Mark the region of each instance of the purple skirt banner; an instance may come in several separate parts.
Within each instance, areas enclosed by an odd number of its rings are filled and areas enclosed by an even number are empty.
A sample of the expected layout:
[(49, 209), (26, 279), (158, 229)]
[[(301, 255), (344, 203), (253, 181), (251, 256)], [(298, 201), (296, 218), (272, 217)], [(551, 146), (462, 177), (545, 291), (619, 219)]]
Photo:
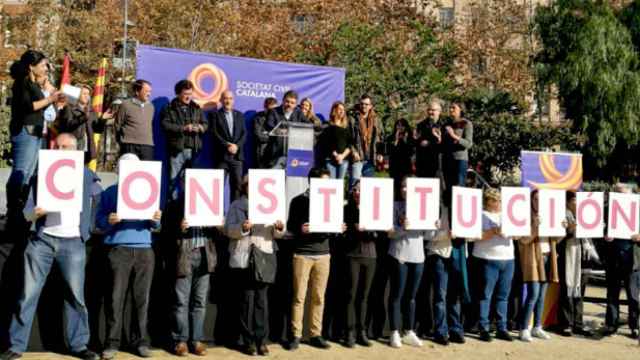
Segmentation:
[[(336, 101), (345, 101), (345, 69), (339, 68), (262, 60), (206, 53), (194, 52), (184, 50), (140, 45), (137, 50), (136, 78), (152, 82), (152, 98), (157, 116), (165, 105), (175, 97), (174, 84), (183, 79), (190, 79), (194, 84), (194, 100), (202, 106), (206, 112), (217, 108), (221, 93), (226, 90), (231, 90), (234, 94), (235, 102), (234, 107), (245, 114), (249, 136), (245, 147), (248, 165), (252, 164), (253, 142), (251, 121), (255, 113), (262, 110), (264, 100), (268, 97), (275, 97), (280, 103), (285, 92), (294, 89), (299, 95), (299, 101), (306, 97), (310, 98), (314, 105), (314, 110), (321, 119), (327, 119), (332, 104)], [(164, 145), (164, 136), (160, 133), (159, 126), (155, 126), (156, 145)], [(162, 159), (166, 156), (162, 148), (156, 150), (156, 157)], [(159, 121), (156, 115), (155, 124)]]
[(579, 190), (581, 186), (583, 178), (582, 155), (577, 153), (557, 153), (551, 152), (521, 151), (521, 185), (535, 189)]

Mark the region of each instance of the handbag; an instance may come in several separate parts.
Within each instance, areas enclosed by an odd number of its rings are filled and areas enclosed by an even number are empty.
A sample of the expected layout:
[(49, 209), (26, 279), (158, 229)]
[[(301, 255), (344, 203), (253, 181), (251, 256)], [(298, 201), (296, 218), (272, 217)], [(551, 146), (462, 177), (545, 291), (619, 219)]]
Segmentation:
[(275, 280), (277, 269), (277, 258), (275, 253), (267, 253), (261, 250), (252, 244), (251, 246), (249, 262), (249, 267), (254, 280), (259, 283), (264, 283), (271, 284), (275, 282)]

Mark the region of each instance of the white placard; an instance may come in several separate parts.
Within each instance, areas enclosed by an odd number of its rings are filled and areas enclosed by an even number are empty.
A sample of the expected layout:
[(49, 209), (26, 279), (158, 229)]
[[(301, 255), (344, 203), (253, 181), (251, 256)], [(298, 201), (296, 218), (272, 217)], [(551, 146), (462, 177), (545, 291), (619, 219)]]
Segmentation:
[(312, 178), (310, 181), (310, 215), (309, 220), (310, 232), (333, 233), (342, 233), (342, 226), (344, 222), (344, 181), (340, 179), (330, 179)]
[(576, 238), (602, 238), (604, 234), (604, 192), (578, 192), (576, 195), (576, 218), (577, 222), (576, 227)]
[(538, 229), (538, 236), (543, 237), (564, 237), (566, 234), (566, 228), (562, 225), (566, 218), (566, 191), (562, 190), (548, 189), (540, 189), (538, 192), (538, 214), (540, 222)]
[(437, 230), (436, 223), (440, 218), (440, 183), (439, 179), (431, 178), (407, 178), (406, 183), (407, 191), (406, 208), (408, 225), (407, 229), (416, 230)]
[(452, 186), (452, 217), (451, 221), (452, 227), (452, 236), (463, 238), (478, 239), (482, 237), (482, 190), (480, 189)]
[(619, 193), (609, 192), (608, 220), (607, 233), (608, 237), (619, 239), (631, 239), (632, 236), (639, 233), (639, 213), (640, 195), (635, 194)]
[(285, 170), (259, 169), (249, 169), (249, 205), (248, 216), (252, 224), (272, 225), (277, 221), (286, 222), (286, 201)]
[(48, 212), (74, 211), (78, 212), (82, 211), (83, 200), (84, 152), (72, 150), (39, 150), (38, 169), (37, 197), (36, 202), (37, 206)]
[(501, 187), (501, 231), (504, 237), (514, 237), (529, 236), (531, 233), (531, 213), (530, 190), (528, 187)]
[(117, 214), (120, 219), (139, 220), (147, 220), (152, 219), (154, 214), (159, 209), (161, 183), (162, 163), (158, 161), (148, 161), (127, 160), (119, 162)]
[(200, 169), (186, 169), (185, 176), (185, 188), (186, 186), (185, 199), (184, 216), (190, 227), (198, 226), (202, 226), (206, 227), (223, 225), (224, 217), (224, 170)]
[(75, 105), (78, 101), (81, 95), (81, 88), (67, 84), (64, 84), (61, 89), (61, 91), (65, 96), (68, 103)]
[(359, 222), (360, 226), (366, 230), (373, 231), (387, 231), (393, 228), (394, 191), (393, 186), (393, 179), (385, 178), (362, 177), (360, 183), (360, 203)]

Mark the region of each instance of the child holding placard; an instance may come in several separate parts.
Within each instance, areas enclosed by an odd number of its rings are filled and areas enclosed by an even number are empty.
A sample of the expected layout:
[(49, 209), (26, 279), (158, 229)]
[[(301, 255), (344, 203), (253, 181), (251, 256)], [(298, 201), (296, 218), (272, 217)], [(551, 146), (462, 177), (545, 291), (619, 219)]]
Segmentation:
[(483, 195), (483, 204), (484, 208), (482, 220), (482, 227), (483, 231), (482, 238), (474, 244), (473, 255), (477, 260), (481, 281), (479, 296), (479, 313), (480, 339), (487, 342), (493, 341), (489, 332), (490, 326), (489, 318), (493, 296), (495, 295), (495, 301), (497, 321), (497, 327), (496, 338), (508, 341), (514, 341), (507, 329), (507, 320), (508, 302), (515, 265), (514, 256), (514, 247), (512, 239), (502, 235), (501, 228), (501, 193), (495, 189), (487, 189)]

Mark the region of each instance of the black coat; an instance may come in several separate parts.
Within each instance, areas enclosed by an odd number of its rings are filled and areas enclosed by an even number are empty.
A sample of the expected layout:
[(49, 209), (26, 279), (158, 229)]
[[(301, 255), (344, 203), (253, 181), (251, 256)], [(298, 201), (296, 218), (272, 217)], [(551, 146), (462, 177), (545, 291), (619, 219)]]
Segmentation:
[[(243, 149), (246, 139), (245, 120), (244, 116), (240, 111), (232, 110), (234, 127), (232, 135), (230, 132), (226, 120), (224, 109), (220, 109), (210, 114), (210, 123), (213, 136), (213, 159), (216, 164), (221, 162), (233, 160), (240, 161), (244, 161), (244, 156)], [(227, 149), (227, 144), (236, 144), (238, 147), (238, 152), (234, 155), (230, 154)]]
[[(273, 166), (276, 161), (279, 157), (286, 156), (286, 153), (284, 137), (274, 136), (269, 138), (269, 142), (265, 152), (265, 156), (270, 167)], [(285, 117), (284, 111), (282, 106), (279, 106), (268, 113), (264, 129), (269, 132), (276, 128), (281, 123), (287, 121)], [(288, 122), (299, 123), (306, 123), (313, 124), (304, 115), (300, 109), (296, 107), (293, 111), (288, 121)]]
[(76, 105), (67, 105), (58, 112), (55, 122), (56, 129), (61, 133), (71, 133), (76, 137), (79, 149), (84, 149), (86, 145), (85, 158), (85, 163), (88, 163), (92, 160), (97, 158), (97, 149), (94, 140), (94, 132), (102, 133), (104, 129), (104, 122), (99, 120), (94, 112), (90, 108), (86, 110)]
[[(167, 141), (167, 147), (170, 154), (174, 155), (186, 148), (190, 148), (196, 151), (201, 151), (203, 135), (207, 130), (209, 125), (199, 105), (192, 101), (187, 106), (186, 112), (180, 109), (179, 100), (176, 98), (163, 109), (161, 116), (161, 125), (165, 133)], [(184, 126), (189, 124), (196, 125), (202, 125), (205, 131), (201, 133), (185, 133)]]

